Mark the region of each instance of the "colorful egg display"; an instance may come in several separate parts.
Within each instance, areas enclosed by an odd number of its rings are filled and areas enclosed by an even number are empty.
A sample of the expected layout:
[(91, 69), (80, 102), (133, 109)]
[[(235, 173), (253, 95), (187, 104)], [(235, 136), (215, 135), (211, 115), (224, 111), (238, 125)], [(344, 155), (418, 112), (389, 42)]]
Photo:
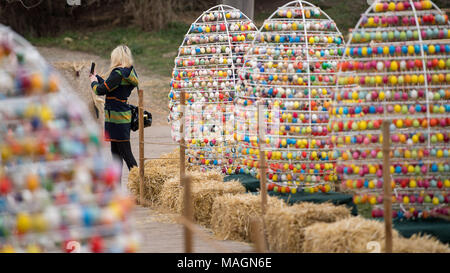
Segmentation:
[(125, 252), (136, 251), (138, 236), (133, 229), (129, 213), (133, 206), (133, 202), (120, 188), (118, 164), (107, 159), (107, 152), (101, 139), (101, 130), (88, 115), (88, 111), (81, 101), (73, 94), (68, 86), (58, 81), (60, 77), (52, 71), (36, 50), (27, 42), (9, 29), (0, 25), (0, 215), (0, 251), (9, 252), (67, 252), (85, 250), (91, 252)]
[(218, 5), (204, 12), (192, 25), (179, 49), (179, 53), (175, 60), (175, 64), (169, 97), (170, 120), (172, 127), (172, 136), (174, 141), (180, 141), (181, 111), (180, 96), (184, 90), (186, 104), (184, 118), (184, 135), (187, 147), (186, 151), (188, 163), (202, 165), (203, 169), (212, 168), (222, 169), (223, 173), (230, 174), (240, 170), (237, 161), (236, 145), (233, 137), (234, 129), (234, 104), (237, 69), (243, 65), (243, 56), (249, 47), (249, 43), (253, 41), (256, 28), (252, 22), (240, 11), (227, 5)]
[(358, 204), (368, 203), (372, 206), (372, 216), (383, 217), (382, 139), (381, 128), (383, 120), (390, 120), (390, 169), (392, 180), (394, 217), (403, 218), (424, 218), (439, 213), (450, 214), (448, 207), (450, 183), (450, 44), (450, 26), (448, 22), (448, 16), (430, 1), (376, 1), (373, 5), (363, 14), (347, 43), (343, 60), (340, 64), (337, 84), (338, 90), (334, 95), (334, 104), (330, 110), (331, 120), (329, 129), (332, 133), (331, 141), (336, 147), (335, 153), (338, 158), (337, 173), (343, 175), (342, 187), (355, 192), (354, 202)]
[(332, 94), (335, 87), (337, 62), (343, 54), (343, 39), (334, 22), (319, 8), (305, 1), (293, 1), (281, 7), (264, 22), (245, 58), (245, 64), (239, 74), (240, 81), (237, 86), (236, 113), (236, 138), (240, 143), (238, 151), (242, 156), (242, 172), (259, 177), (258, 126), (257, 105), (262, 106), (260, 120), (263, 133), (261, 143), (267, 162), (267, 176), (269, 184), (269, 190), (317, 192), (327, 192), (333, 189), (337, 177), (334, 172), (334, 165), (332, 147), (328, 140), (328, 130), (327, 126), (329, 118), (328, 110), (331, 104)]

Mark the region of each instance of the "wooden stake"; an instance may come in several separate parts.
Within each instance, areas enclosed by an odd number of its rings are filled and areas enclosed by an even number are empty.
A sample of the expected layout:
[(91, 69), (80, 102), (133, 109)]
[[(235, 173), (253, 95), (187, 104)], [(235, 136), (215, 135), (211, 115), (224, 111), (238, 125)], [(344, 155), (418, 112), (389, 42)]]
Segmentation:
[(139, 170), (140, 186), (139, 188), (140, 198), (139, 200), (141, 205), (144, 205), (144, 196), (143, 192), (144, 182), (144, 160), (145, 162), (144, 155), (144, 122), (143, 111), (144, 113), (143, 104), (143, 90), (139, 89), (138, 92), (138, 106), (139, 112), (138, 110), (139, 118)]
[(256, 218), (257, 217), (252, 217), (250, 221), (251, 227), (251, 233), (252, 241), (254, 242), (255, 252), (258, 253), (266, 253), (266, 243), (264, 237), (264, 230), (262, 225), (260, 219)]
[(180, 93), (180, 102), (181, 108), (180, 115), (180, 185), (183, 186), (183, 182), (184, 182), (183, 178), (185, 177), (185, 134), (184, 130), (185, 122), (185, 92), (183, 88)]
[[(187, 176), (183, 178), (184, 190), (184, 204), (183, 215), (186, 220), (190, 222), (193, 222), (193, 213), (191, 195), (191, 177)], [(193, 251), (193, 246), (192, 231), (185, 224), (184, 226), (184, 237), (185, 253), (192, 253)]]
[(384, 206), (385, 237), (385, 253), (392, 253), (393, 246), (392, 243), (392, 194), (390, 174), (390, 133), (389, 129), (390, 121), (385, 120), (382, 125), (383, 141), (382, 147), (383, 153), (383, 182), (384, 196), (383, 200)]
[(264, 114), (263, 111), (263, 105), (258, 104), (258, 111), (257, 115), (258, 129), (258, 144), (259, 154), (260, 176), (260, 182), (261, 202), (262, 215), (265, 215), (266, 211), (267, 202), (267, 198), (266, 175), (266, 163), (265, 154), (263, 150), (262, 149), (262, 144), (265, 139), (264, 138), (264, 133), (265, 135), (263, 123), (262, 125), (263, 119), (260, 117)]

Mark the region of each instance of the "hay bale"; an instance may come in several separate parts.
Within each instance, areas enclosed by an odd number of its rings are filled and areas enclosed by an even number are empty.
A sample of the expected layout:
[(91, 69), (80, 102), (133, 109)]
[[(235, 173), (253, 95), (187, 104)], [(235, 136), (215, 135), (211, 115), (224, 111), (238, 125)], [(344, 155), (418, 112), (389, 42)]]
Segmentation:
[[(368, 246), (368, 243), (374, 241), (380, 243), (381, 247), (381, 251), (384, 251), (385, 234), (384, 229), (384, 223), (374, 220), (370, 220), (359, 217), (352, 217), (332, 223), (317, 223), (305, 228), (304, 233), (303, 251), (309, 253), (364, 253), (371, 252), (372, 249)], [(393, 229), (393, 240), (400, 238), (398, 232)]]
[[(194, 219), (196, 223), (209, 227), (211, 219), (212, 213), (212, 208), (216, 197), (226, 194), (240, 194), (246, 192), (245, 187), (238, 181), (230, 181), (226, 182), (220, 181), (212, 181), (209, 182), (193, 184), (192, 191), (192, 196)], [(185, 196), (181, 195), (179, 206), (179, 209), (182, 210), (184, 197)]]
[(268, 246), (271, 251), (280, 252), (296, 253), (303, 252), (304, 230), (306, 227), (319, 222), (333, 222), (350, 217), (350, 210), (344, 206), (336, 206), (329, 203), (317, 204), (305, 202), (282, 208), (276, 208), (270, 207), (265, 216), (266, 229), (267, 233)]
[[(223, 240), (231, 240), (250, 241), (250, 221), (251, 217), (259, 217), (261, 214), (261, 199), (260, 195), (246, 194), (239, 194), (235, 195), (229, 194), (225, 194), (215, 198), (212, 209), (211, 223), (211, 227), (216, 236)], [(275, 209), (281, 209), (287, 205), (281, 200), (275, 197), (268, 196), (267, 205)]]
[[(205, 198), (210, 198), (223, 192), (228, 192), (232, 193), (239, 192), (243, 189), (246, 189), (238, 182), (231, 183), (228, 185), (229, 182), (223, 182), (223, 174), (219, 171), (214, 171), (214, 170), (203, 172), (195, 170), (185, 173), (191, 177), (192, 185), (192, 196), (194, 204), (194, 216), (198, 213), (203, 216), (199, 216), (200, 222), (209, 225), (209, 220), (205, 220), (204, 215), (210, 215), (210, 209), (203, 212), (197, 211), (195, 203), (198, 195), (205, 195)], [(163, 185), (160, 192), (159, 202), (158, 204), (172, 212), (181, 214), (183, 206), (183, 194), (184, 196), (183, 188), (180, 184), (179, 176), (174, 176), (166, 181)], [(206, 205), (209, 202), (211, 203), (210, 207), (212, 207), (213, 200), (210, 201), (206, 200), (200, 201), (199, 205), (203, 205), (203, 201)], [(210, 194), (206, 194), (209, 190)]]
[(179, 213), (178, 208), (180, 203), (179, 199), (184, 188), (180, 185), (180, 181), (178, 177), (174, 177), (169, 179), (162, 185), (161, 192), (160, 190), (158, 201), (158, 205), (161, 206), (171, 212), (175, 213)]
[[(157, 203), (163, 184), (169, 179), (178, 175), (179, 171), (179, 159), (179, 150), (177, 149), (173, 151), (173, 152), (161, 155), (161, 159), (150, 160), (145, 163), (144, 168), (144, 199), (151, 204)], [(131, 193), (138, 199), (140, 187), (139, 174), (139, 168), (135, 167), (130, 171), (127, 185)]]
[(434, 237), (429, 235), (422, 235), (415, 234), (408, 238), (398, 238), (393, 241), (393, 252), (398, 253), (450, 253), (450, 245), (444, 244)]

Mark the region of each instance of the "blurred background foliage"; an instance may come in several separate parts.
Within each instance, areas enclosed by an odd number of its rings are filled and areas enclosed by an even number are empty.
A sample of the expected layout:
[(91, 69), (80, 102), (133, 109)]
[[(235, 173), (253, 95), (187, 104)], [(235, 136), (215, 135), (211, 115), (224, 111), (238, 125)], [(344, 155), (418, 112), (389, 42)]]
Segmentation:
[[(39, 46), (53, 46), (89, 52), (105, 57), (109, 57), (109, 53), (117, 44), (124, 43), (130, 46), (134, 53), (137, 61), (156, 73), (165, 76), (169, 76), (173, 67), (173, 60), (189, 26), (202, 12), (215, 5), (220, 4), (222, 0), (81, 0), (81, 6), (69, 6), (66, 0), (0, 0), (0, 23), (7, 25)], [(350, 28), (354, 27), (361, 15), (368, 7), (367, 0), (311, 0), (310, 2), (320, 7), (334, 20), (343, 34), (347, 35)], [(255, 0), (254, 21), (257, 26), (261, 26), (266, 18), (272, 14), (278, 7), (289, 2), (289, 0)], [(450, 0), (432, 0), (443, 9), (450, 9)]]

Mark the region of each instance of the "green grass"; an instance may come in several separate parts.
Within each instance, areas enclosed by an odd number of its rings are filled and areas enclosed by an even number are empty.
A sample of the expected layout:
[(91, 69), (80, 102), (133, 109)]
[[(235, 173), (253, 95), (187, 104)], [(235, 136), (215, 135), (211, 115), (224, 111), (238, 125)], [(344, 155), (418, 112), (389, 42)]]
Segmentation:
[[(101, 29), (87, 32), (85, 31), (68, 31), (55, 37), (43, 37), (39, 38), (27, 37), (30, 42), (37, 46), (57, 47), (72, 50), (87, 52), (107, 58), (109, 58), (111, 50), (120, 44), (125, 44), (129, 46), (133, 53), (137, 63), (144, 66), (154, 73), (164, 76), (170, 76), (174, 65), (174, 58), (183, 39), (185, 34), (189, 28), (188, 24), (180, 23), (170, 23), (166, 29), (160, 31), (150, 32), (145, 32), (136, 27), (123, 27), (108, 29)], [(67, 37), (73, 38), (73, 42), (68, 43), (63, 39)]]

